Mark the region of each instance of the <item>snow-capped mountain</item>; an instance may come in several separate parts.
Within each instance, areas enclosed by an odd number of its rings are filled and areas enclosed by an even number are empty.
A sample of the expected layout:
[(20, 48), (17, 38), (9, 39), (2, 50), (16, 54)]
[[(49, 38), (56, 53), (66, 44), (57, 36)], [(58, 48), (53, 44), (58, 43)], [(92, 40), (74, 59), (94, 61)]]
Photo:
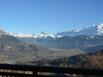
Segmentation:
[(59, 32), (55, 34), (50, 33), (42, 32), (38, 34), (24, 34), (12, 33), (8, 33), (11, 35), (15, 37), (22, 38), (48, 38), (49, 37), (55, 39), (56, 38), (60, 38), (65, 36), (69, 36), (73, 37), (71, 36), (85, 35), (90, 36), (99, 35), (103, 35), (103, 24), (96, 24), (98, 25), (89, 26), (91, 27), (84, 28), (80, 30), (78, 29), (71, 30), (69, 31)]
[(50, 37), (55, 39), (56, 38), (63, 37), (61, 36), (49, 33), (44, 32), (40, 32), (42, 33), (36, 34), (32, 37), (37, 38), (46, 38)]
[(32, 34), (28, 34), (16, 33), (9, 33), (9, 35), (20, 38), (32, 38), (34, 36)]
[(80, 30), (78, 29), (74, 29), (76, 30), (72, 30), (61, 32), (59, 32), (55, 35), (64, 36), (73, 36), (80, 35)]
[(42, 32), (38, 34), (22, 34), (14, 33), (10, 33), (10, 35), (15, 37), (22, 38), (46, 38), (50, 37), (56, 39), (54, 38), (59, 38), (63, 36), (52, 34), (44, 32)]
[(84, 35), (90, 36), (97, 35), (103, 35), (103, 24), (97, 24), (97, 25), (86, 28), (84, 28), (80, 30), (77, 29), (69, 31), (61, 32), (57, 33), (57, 35), (64, 36), (71, 36)]
[(81, 34), (86, 35), (92, 36), (93, 35), (103, 35), (103, 24), (97, 24), (97, 25), (86, 28), (81, 30)]
[[(21, 42), (29, 44), (33, 44), (39, 46), (51, 48), (55, 48), (68, 49), (80, 49), (84, 51), (85, 49), (88, 50), (88, 48), (100, 46), (98, 47), (103, 48), (103, 24), (97, 24), (97, 25), (86, 28), (79, 30), (77, 29), (69, 31), (61, 32), (54, 34), (43, 32), (42, 32), (38, 34), (26, 34), (12, 33), (8, 33), (4, 32), (6, 31), (0, 30), (0, 38), (2, 38), (1, 35), (5, 35), (6, 34), (7, 36), (8, 38), (9, 36), (13, 38), (13, 37), (20, 41)], [(65, 36), (69, 36), (70, 37), (65, 37)]]

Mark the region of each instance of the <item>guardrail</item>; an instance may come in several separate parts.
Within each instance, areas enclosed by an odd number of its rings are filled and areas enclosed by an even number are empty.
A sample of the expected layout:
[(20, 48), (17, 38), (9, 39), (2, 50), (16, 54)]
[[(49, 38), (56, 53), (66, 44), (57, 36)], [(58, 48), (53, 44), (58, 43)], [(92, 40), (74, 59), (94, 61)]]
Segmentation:
[(80, 77), (77, 75), (84, 75), (81, 77), (87, 77), (92, 75), (95, 76), (103, 76), (103, 69), (88, 68), (79, 68), (65, 67), (56, 67), (50, 66), (52, 67), (48, 66), (40, 66), (26, 65), (16, 65), (4, 64), (0, 64), (0, 77), (75, 77), (73, 76), (78, 77)]

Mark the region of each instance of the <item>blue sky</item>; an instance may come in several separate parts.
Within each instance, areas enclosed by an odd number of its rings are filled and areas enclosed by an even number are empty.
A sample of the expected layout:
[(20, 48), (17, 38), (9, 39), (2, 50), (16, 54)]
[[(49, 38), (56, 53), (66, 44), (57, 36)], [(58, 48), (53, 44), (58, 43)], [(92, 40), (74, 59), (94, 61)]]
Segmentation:
[(54, 33), (62, 31), (67, 30), (73, 29), (86, 27), (91, 25), (94, 24), (103, 23), (103, 0), (0, 0), (0, 26), (6, 30), (6, 31), (10, 32), (27, 33), (37, 33), (45, 31), (46, 32)]

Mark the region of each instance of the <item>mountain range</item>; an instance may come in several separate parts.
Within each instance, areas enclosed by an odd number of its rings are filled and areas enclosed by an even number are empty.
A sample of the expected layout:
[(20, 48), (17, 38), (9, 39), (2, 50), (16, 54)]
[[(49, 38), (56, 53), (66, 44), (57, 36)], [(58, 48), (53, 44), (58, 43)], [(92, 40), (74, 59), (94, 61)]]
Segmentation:
[(96, 24), (98, 25), (94, 25), (86, 28), (80, 29), (82, 30), (76, 29), (62, 32), (60, 32), (53, 34), (45, 32), (42, 32), (38, 34), (23, 34), (13, 33), (9, 33), (10, 35), (21, 38), (49, 38), (47, 37), (56, 38), (60, 38), (66, 36), (70, 36), (71, 37), (81, 35), (93, 36), (94, 35), (103, 35), (103, 24)]
[(68, 31), (62, 32), (57, 33), (57, 35), (66, 36), (71, 36), (84, 35), (90, 36), (97, 35), (103, 35), (103, 24), (96, 24), (98, 25), (94, 25), (86, 28), (80, 29), (82, 30), (76, 29)]
[(17, 64), (21, 63), (25, 63), (27, 64), (34, 61), (38, 61), (44, 59), (52, 60), (64, 57), (68, 57), (79, 54), (83, 54), (92, 53), (96, 51), (101, 50), (103, 49), (103, 24), (99, 24), (94, 26), (93, 26), (79, 30), (78, 29), (69, 31), (59, 32), (55, 34), (51, 34), (49, 33), (43, 32), (39, 34), (26, 34), (10, 33), (3, 31), (5, 30), (0, 30), (0, 63), (17, 63)]
[(96, 50), (101, 49), (103, 48), (103, 24), (96, 24), (98, 25), (94, 25), (86, 28), (80, 29), (82, 30), (77, 29), (69, 31), (59, 32), (55, 34), (45, 33), (47, 32), (42, 32), (39, 34), (17, 34), (9, 33), (9, 35), (10, 35), (17, 38), (19, 40), (26, 43), (33, 44), (37, 45), (38, 46), (50, 48), (66, 49), (79, 49), (85, 52), (85, 53), (92, 52)]

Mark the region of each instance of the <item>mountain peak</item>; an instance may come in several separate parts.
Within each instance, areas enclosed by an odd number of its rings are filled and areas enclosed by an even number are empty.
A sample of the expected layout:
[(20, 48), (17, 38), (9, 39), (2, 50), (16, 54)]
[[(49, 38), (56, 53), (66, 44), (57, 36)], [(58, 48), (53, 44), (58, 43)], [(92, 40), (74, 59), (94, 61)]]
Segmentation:
[(95, 25), (98, 27), (103, 27), (103, 23), (99, 24)]
[(99, 35), (103, 34), (103, 24), (99, 24), (95, 27), (97, 27), (98, 35)]

